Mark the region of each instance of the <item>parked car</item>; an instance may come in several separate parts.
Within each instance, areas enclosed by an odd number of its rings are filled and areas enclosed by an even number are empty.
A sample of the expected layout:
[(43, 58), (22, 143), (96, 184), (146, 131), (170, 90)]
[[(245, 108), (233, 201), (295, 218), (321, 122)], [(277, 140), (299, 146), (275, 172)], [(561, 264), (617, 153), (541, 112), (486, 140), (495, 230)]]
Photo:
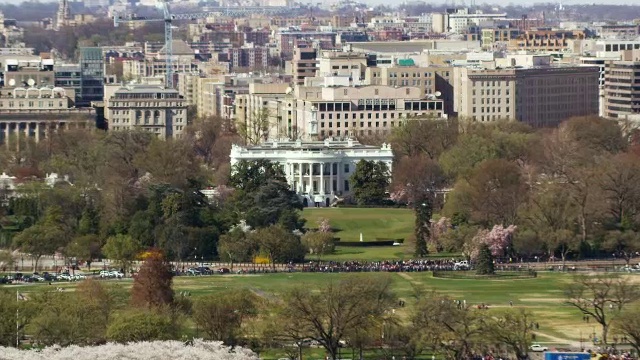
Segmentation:
[(220, 268), (217, 270), (219, 274), (226, 274), (230, 273), (230, 269), (226, 268)]
[(111, 271), (110, 273), (110, 277), (115, 278), (119, 278), (119, 279), (124, 277), (124, 274), (122, 272), (118, 271)]
[(203, 275), (210, 275), (214, 272), (209, 267), (201, 266), (202, 267), (197, 267), (196, 270), (197, 270)]
[(63, 273), (58, 276), (58, 278), (61, 280), (68, 281), (72, 281), (76, 279), (71, 275), (68, 273)]
[(102, 270), (101, 272), (100, 270), (99, 277), (102, 278), (110, 278), (111, 276), (111, 272), (106, 270)]
[(543, 346), (538, 344), (534, 344), (530, 346), (530, 350), (534, 352), (543, 352), (548, 351), (548, 347)]
[(39, 275), (33, 275), (31, 278), (38, 282), (42, 282), (46, 281), (45, 278)]
[(197, 276), (201, 275), (201, 272), (195, 268), (189, 268), (187, 271), (187, 275), (192, 276)]
[(468, 261), (464, 260), (462, 261), (456, 262), (454, 265), (454, 270), (469, 270), (470, 268)]
[(86, 279), (86, 276), (83, 274), (75, 274), (74, 278), (76, 279), (74, 280), (82, 280)]

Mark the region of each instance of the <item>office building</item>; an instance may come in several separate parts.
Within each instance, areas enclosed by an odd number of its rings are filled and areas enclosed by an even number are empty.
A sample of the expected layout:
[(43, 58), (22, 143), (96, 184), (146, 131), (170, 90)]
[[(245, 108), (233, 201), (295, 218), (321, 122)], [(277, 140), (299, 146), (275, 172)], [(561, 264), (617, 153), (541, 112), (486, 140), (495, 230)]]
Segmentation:
[(610, 118), (629, 119), (640, 120), (640, 88), (637, 83), (640, 83), (640, 50), (623, 51), (622, 60), (608, 61), (605, 64), (604, 95), (604, 116)]
[(597, 66), (567, 66), (554, 66), (518, 67), (491, 69), (454, 68), (454, 86), (456, 97), (454, 104), (458, 116), (480, 122), (487, 122), (501, 120), (517, 120), (535, 127), (555, 126), (573, 116), (597, 115), (599, 110), (599, 71)]
[(165, 139), (181, 136), (187, 125), (187, 102), (175, 89), (168, 89), (163, 86), (145, 85), (129, 85), (115, 90), (108, 100), (108, 105), (105, 109), (105, 116), (108, 123), (109, 131), (130, 130), (142, 130), (155, 134), (158, 138)]
[(76, 106), (90, 106), (93, 101), (103, 101), (104, 97), (104, 58), (102, 50), (100, 47), (82, 47), (80, 50), (81, 85), (81, 91), (80, 100)]
[(294, 49), (293, 58), (291, 62), (292, 66), (291, 66), (294, 84), (300, 85), (304, 84), (304, 79), (310, 77), (314, 77), (318, 69), (317, 50), (309, 45), (307, 44), (298, 44), (298, 46)]

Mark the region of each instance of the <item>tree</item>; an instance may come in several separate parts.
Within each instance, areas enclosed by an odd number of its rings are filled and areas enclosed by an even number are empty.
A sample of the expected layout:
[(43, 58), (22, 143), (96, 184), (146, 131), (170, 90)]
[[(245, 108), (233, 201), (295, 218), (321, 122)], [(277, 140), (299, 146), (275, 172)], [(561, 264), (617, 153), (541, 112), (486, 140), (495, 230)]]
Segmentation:
[(473, 171), (469, 180), (469, 203), (472, 219), (488, 227), (495, 224), (511, 224), (515, 222), (518, 208), (526, 197), (526, 188), (518, 167), (515, 163), (500, 159), (484, 161)]
[(481, 325), (483, 316), (480, 310), (461, 305), (449, 298), (435, 293), (431, 293), (421, 297), (416, 305), (415, 309), (411, 316), (411, 323), (420, 330), (420, 341), (433, 351), (443, 354), (448, 359), (462, 360), (471, 358), (485, 340), (485, 331)]
[(255, 238), (250, 236), (250, 227), (236, 226), (231, 229), (227, 234), (222, 235), (218, 244), (218, 253), (223, 261), (238, 262), (248, 262), (252, 261), (254, 256), (259, 250), (258, 245), (254, 242)]
[(299, 286), (287, 292), (283, 298), (282, 325), (288, 327), (295, 326), (297, 330), (306, 334), (308, 338), (318, 341), (325, 349), (333, 360), (337, 359), (340, 342), (356, 329), (365, 329), (382, 320), (386, 312), (390, 310), (395, 302), (395, 297), (390, 291), (391, 277), (383, 276), (372, 278), (365, 278), (358, 276), (350, 276), (337, 283), (331, 283), (316, 292), (309, 291), (308, 286)]
[(483, 326), (489, 338), (494, 341), (496, 345), (506, 345), (518, 360), (525, 360), (529, 358), (528, 354), (532, 339), (533, 332), (532, 325), (534, 317), (530, 312), (523, 308), (517, 309), (510, 309), (493, 316), (488, 316), (483, 318)]
[(577, 276), (565, 290), (566, 304), (574, 307), (584, 315), (593, 318), (601, 327), (602, 343), (607, 344), (607, 336), (611, 325), (621, 314), (623, 309), (629, 304), (640, 299), (640, 292), (635, 284), (630, 283), (628, 279), (617, 276), (608, 275), (604, 276)]
[(640, 234), (631, 230), (622, 232), (617, 230), (606, 232), (603, 248), (615, 254), (616, 256), (625, 260), (628, 266), (632, 258), (634, 258), (637, 252), (640, 251)]
[(410, 158), (422, 155), (426, 155), (430, 159), (437, 159), (441, 153), (452, 147), (456, 142), (458, 135), (458, 124), (457, 119), (425, 119), (411, 118), (404, 122), (393, 130), (391, 142), (398, 155), (403, 155)]
[(626, 309), (620, 316), (620, 320), (615, 321), (614, 326), (616, 332), (623, 335), (627, 339), (629, 343), (634, 349), (636, 353), (640, 353), (640, 312), (636, 309)]
[(329, 232), (315, 231), (311, 232), (311, 231), (303, 235), (301, 239), (303, 245), (308, 249), (310, 254), (317, 255), (319, 260), (323, 255), (334, 253), (335, 246), (333, 234)]
[(31, 323), (34, 339), (38, 344), (67, 346), (72, 344), (85, 345), (90, 345), (104, 342), (110, 310), (110, 299), (108, 294), (96, 281), (88, 280), (88, 282), (80, 285), (75, 294), (70, 294), (50, 291), (39, 295), (33, 300), (38, 311)]
[(246, 145), (256, 145), (263, 141), (267, 141), (271, 124), (270, 123), (271, 112), (268, 108), (264, 107), (263, 108), (257, 109), (252, 113), (250, 118), (238, 124), (238, 133), (245, 141)]
[(258, 229), (249, 236), (253, 238), (253, 242), (257, 244), (260, 252), (268, 257), (273, 267), (275, 268), (276, 262), (296, 262), (304, 259), (305, 250), (302, 245), (299, 238), (291, 232), (280, 226), (276, 225), (272, 225), (265, 228)]
[(430, 238), (430, 225), (432, 213), (432, 203), (426, 199), (423, 203), (417, 204), (415, 206), (415, 227), (414, 231), (416, 239), (416, 243), (414, 253), (414, 257), (423, 258), (428, 255), (428, 250), (427, 243)]
[(257, 315), (257, 306), (258, 300), (257, 296), (248, 290), (238, 290), (234, 291), (221, 293), (200, 298), (194, 302), (193, 309), (193, 318), (198, 325), (205, 333), (208, 339), (222, 341), (228, 345), (236, 345), (241, 334), (243, 325), (248, 319)]
[(638, 223), (637, 216), (640, 212), (640, 165), (637, 157), (632, 155), (623, 153), (614, 156), (601, 163), (597, 171), (600, 176), (598, 184), (602, 192), (605, 200), (605, 204), (612, 219), (613, 224), (624, 229), (632, 226)]
[(103, 248), (103, 252), (108, 258), (116, 261), (125, 273), (129, 268), (139, 253), (142, 249), (141, 244), (128, 235), (119, 234), (108, 238)]
[(233, 211), (232, 217), (235, 223), (243, 219), (252, 227), (264, 227), (274, 224), (279, 223), (291, 230), (301, 229), (305, 221), (299, 217), (298, 210), (302, 210), (302, 204), (296, 193), (290, 189), (281, 167), (276, 163), (261, 159), (254, 161), (241, 161), (234, 165), (229, 185), (235, 186), (236, 190), (231, 197), (229, 209)]
[(22, 231), (13, 238), (14, 246), (21, 250), (21, 252), (30, 254), (34, 259), (34, 272), (37, 268), (39, 259), (44, 255), (51, 255), (66, 245), (71, 231), (63, 222), (60, 209), (53, 206), (48, 208), (44, 217), (36, 224)]
[(388, 177), (390, 176), (388, 167), (386, 163), (364, 160), (362, 160), (357, 163), (355, 171), (351, 177), (352, 189), (356, 200), (359, 205), (375, 205), (379, 204), (383, 201), (390, 182)]
[(481, 275), (491, 275), (495, 274), (494, 263), (493, 256), (489, 247), (487, 244), (482, 244), (479, 249), (478, 256), (475, 262), (476, 274)]
[(152, 251), (147, 253), (147, 256), (138, 273), (134, 278), (133, 286), (131, 290), (131, 303), (135, 306), (143, 308), (160, 308), (173, 305), (174, 295), (172, 287), (172, 276), (170, 266), (159, 252)]
[(164, 140), (155, 139), (149, 145), (145, 151), (138, 154), (134, 159), (134, 164), (143, 171), (150, 173), (154, 183), (167, 184), (177, 188), (184, 188), (188, 186), (190, 179), (200, 179), (201, 167), (189, 145), (184, 139)]
[(439, 159), (439, 163), (446, 174), (453, 178), (461, 177), (465, 178), (469, 176), (477, 165), (488, 159), (495, 159), (498, 155), (493, 141), (474, 134), (463, 134), (458, 138), (458, 142), (453, 147), (442, 153)]
[(31, 303), (24, 301), (18, 301), (16, 298), (16, 293), (12, 291), (0, 290), (0, 346), (14, 346), (16, 343), (16, 334), (23, 334), (25, 327), (29, 326), (33, 317), (36, 313), (37, 309)]
[(478, 230), (474, 236), (468, 242), (464, 244), (463, 252), (467, 257), (473, 261), (476, 261), (480, 256), (482, 249), (486, 246), (493, 259), (493, 257), (501, 257), (505, 255), (505, 251), (508, 246), (512, 244), (513, 235), (518, 227), (511, 225), (505, 228), (501, 225), (495, 225), (491, 230), (483, 229)]
[(131, 309), (117, 314), (109, 324), (106, 334), (108, 340), (120, 343), (126, 343), (161, 340), (169, 340), (178, 338), (179, 325), (174, 317), (168, 312), (155, 309)]

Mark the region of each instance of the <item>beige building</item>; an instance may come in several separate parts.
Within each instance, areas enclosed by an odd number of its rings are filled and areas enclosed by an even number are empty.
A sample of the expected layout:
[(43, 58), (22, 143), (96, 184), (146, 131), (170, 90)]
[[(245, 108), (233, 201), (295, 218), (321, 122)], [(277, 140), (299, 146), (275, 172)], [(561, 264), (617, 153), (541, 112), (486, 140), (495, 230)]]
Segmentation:
[(546, 67), (490, 69), (481, 70), (466, 68), (454, 68), (454, 85), (456, 96), (454, 106), (458, 116), (481, 122), (501, 120), (517, 120), (535, 127), (554, 126), (566, 119), (575, 116), (598, 114), (598, 82), (599, 72), (597, 67), (579, 66), (550, 66)]
[(18, 147), (22, 138), (33, 138), (36, 142), (54, 132), (68, 128), (95, 128), (96, 113), (94, 108), (75, 108), (73, 104), (75, 96), (73, 90), (49, 86), (39, 88), (35, 87), (12, 87), (0, 89), (0, 137), (7, 146), (15, 141)]
[(322, 77), (329, 76), (347, 76), (351, 78), (353, 82), (358, 82), (365, 79), (365, 71), (367, 68), (367, 55), (363, 53), (329, 51), (328, 51), (323, 51), (322, 55), (319, 59), (319, 67), (318, 76)]
[(116, 90), (108, 100), (108, 106), (105, 110), (105, 117), (110, 131), (139, 129), (153, 133), (158, 137), (163, 139), (181, 136), (187, 125), (187, 102), (175, 89), (167, 89), (162, 86), (146, 85), (129, 85)]
[(640, 50), (631, 50), (623, 52), (621, 61), (606, 61), (605, 67), (604, 84), (604, 116), (611, 118), (623, 118), (636, 119), (640, 117), (640, 87), (637, 86), (640, 81)]
[(427, 66), (429, 67), (416, 66), (412, 59), (402, 59), (395, 61), (395, 64), (389, 67), (368, 67), (365, 71), (365, 83), (370, 85), (403, 86), (417, 87), (421, 89), (421, 93), (423, 97), (436, 97), (443, 101), (444, 111), (447, 115), (454, 115), (453, 106), (453, 98), (454, 98), (452, 81), (453, 77), (453, 67), (449, 66)]

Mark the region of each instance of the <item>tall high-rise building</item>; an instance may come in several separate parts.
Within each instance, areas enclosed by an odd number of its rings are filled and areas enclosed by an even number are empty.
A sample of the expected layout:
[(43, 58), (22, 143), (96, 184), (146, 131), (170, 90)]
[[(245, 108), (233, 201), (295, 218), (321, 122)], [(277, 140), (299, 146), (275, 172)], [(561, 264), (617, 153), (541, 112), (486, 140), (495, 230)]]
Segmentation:
[(104, 56), (101, 48), (97, 47), (84, 47), (80, 49), (81, 88), (81, 94), (77, 106), (90, 106), (92, 101), (102, 101), (104, 96)]
[(62, 27), (67, 25), (71, 17), (70, 14), (70, 10), (68, 2), (68, 0), (59, 0), (59, 3), (57, 12), (56, 16), (55, 29), (58, 30)]

